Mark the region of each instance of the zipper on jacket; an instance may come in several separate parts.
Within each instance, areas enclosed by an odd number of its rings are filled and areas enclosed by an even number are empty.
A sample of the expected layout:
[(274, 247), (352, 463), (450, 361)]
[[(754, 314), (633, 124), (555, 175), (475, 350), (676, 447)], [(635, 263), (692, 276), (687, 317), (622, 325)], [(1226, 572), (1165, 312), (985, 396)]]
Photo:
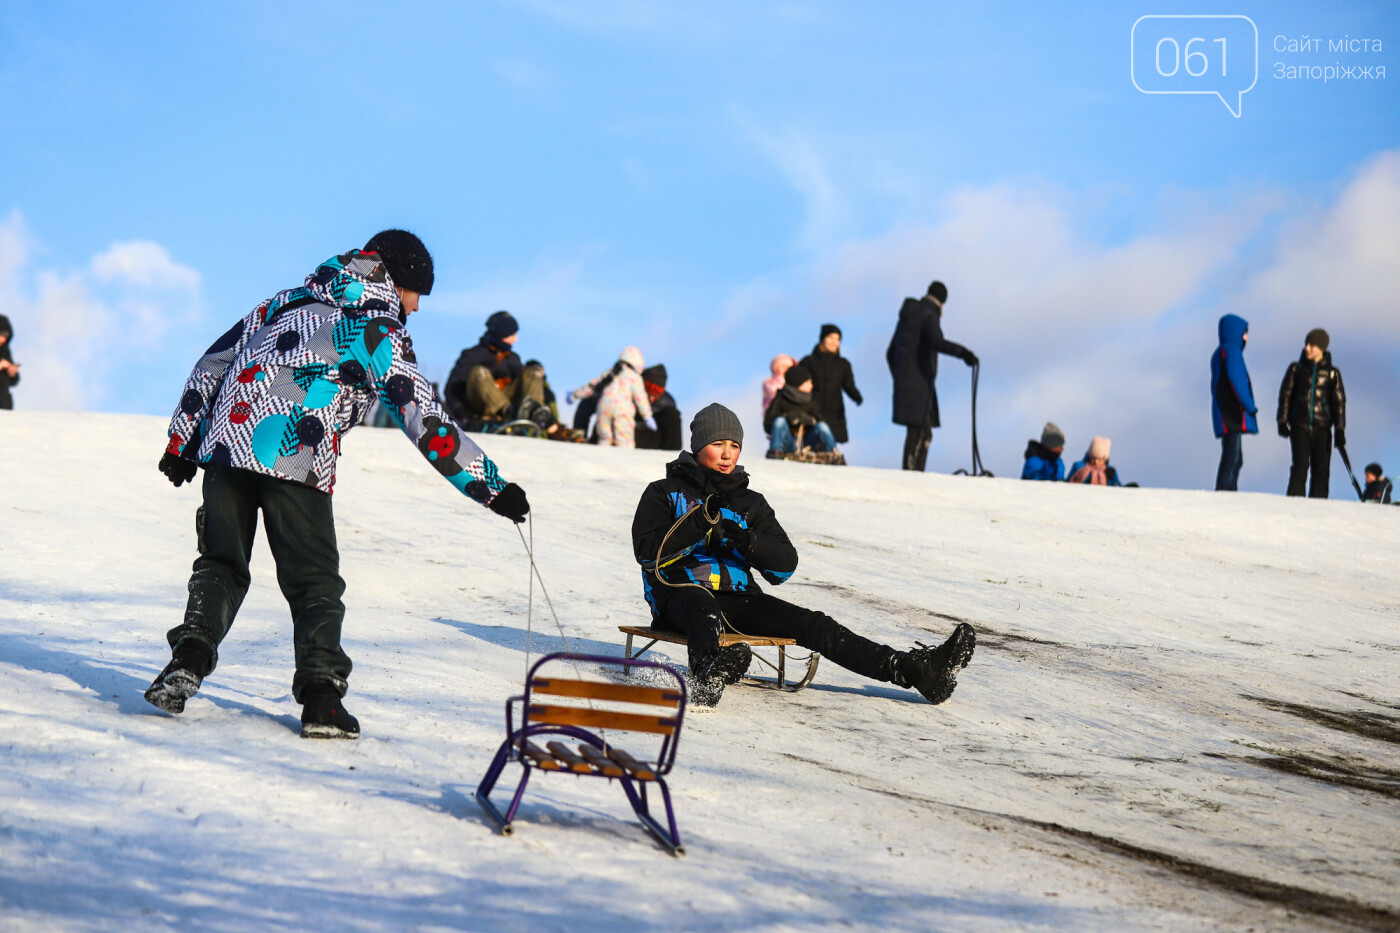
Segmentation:
[(1309, 401), (1309, 428), (1312, 429), (1314, 423), (1315, 409), (1316, 386), (1317, 370), (1318, 364), (1314, 363), (1312, 369), (1312, 376), (1310, 384)]

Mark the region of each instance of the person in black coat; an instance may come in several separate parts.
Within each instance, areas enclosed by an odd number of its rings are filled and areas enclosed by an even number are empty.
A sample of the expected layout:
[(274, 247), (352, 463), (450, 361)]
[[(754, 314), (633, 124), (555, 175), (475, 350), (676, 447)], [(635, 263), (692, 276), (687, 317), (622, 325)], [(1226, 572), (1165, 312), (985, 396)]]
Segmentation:
[[(1292, 462), (1287, 490), (1288, 496), (1302, 496), (1307, 483), (1308, 497), (1328, 499), (1333, 436), (1338, 447), (1345, 447), (1345, 392), (1340, 371), (1332, 365), (1327, 331), (1319, 328), (1308, 332), (1300, 359), (1288, 365), (1280, 389), (1277, 414), (1279, 435), (1291, 440)], [(1307, 477), (1311, 468), (1311, 483)]]
[(667, 372), (664, 365), (659, 364), (642, 369), (641, 375), (652, 408), (655, 431), (646, 425), (646, 419), (638, 418), (635, 429), (636, 448), (643, 449), (679, 450), (683, 447), (681, 414), (672, 395), (666, 390)]
[(1391, 504), (1392, 490), (1392, 481), (1385, 477), (1382, 466), (1378, 463), (1371, 463), (1366, 466), (1364, 472), (1366, 486), (1362, 494), (1362, 501), (1383, 504)]
[(843, 393), (851, 398), (858, 407), (864, 401), (854, 382), (850, 361), (840, 355), (842, 332), (836, 324), (822, 324), (818, 345), (799, 363), (812, 374), (815, 395), (822, 420), (827, 424), (838, 444), (846, 443), (848, 439)]
[(668, 464), (665, 477), (647, 486), (637, 505), (632, 528), (633, 552), (642, 570), (644, 593), (656, 629), (684, 634), (687, 640), (692, 702), (716, 706), (725, 687), (741, 679), (751, 660), (751, 649), (741, 641), (721, 648), (718, 637), (727, 630), (758, 636), (789, 637), (832, 662), (871, 679), (916, 689), (935, 705), (948, 699), (955, 687), (957, 675), (973, 655), (976, 638), (972, 626), (961, 622), (942, 646), (898, 651), (860, 636), (823, 613), (797, 606), (761, 591), (758, 577), (775, 587), (790, 578), (798, 564), (798, 553), (765, 498), (750, 486), (748, 474), (738, 464), (744, 432), (736, 414), (718, 404), (710, 404), (691, 421), (690, 449)]
[(14, 407), (10, 391), (11, 387), (19, 382), (19, 364), (14, 363), (11, 354), (9, 343), (13, 335), (13, 330), (8, 317), (0, 314), (0, 410), (10, 410)]
[(947, 287), (940, 281), (933, 281), (922, 299), (906, 298), (900, 311), (899, 320), (886, 355), (894, 382), (893, 405), (893, 422), (907, 427), (902, 469), (924, 471), (933, 428), (940, 425), (935, 385), (939, 353), (961, 358), (968, 366), (977, 366), (978, 358), (969, 349), (944, 338), (941, 327), (941, 312), (947, 297)]
[[(494, 313), (487, 319), (486, 329), (477, 345), (464, 350), (450, 372), (445, 389), (446, 403), (449, 412), (460, 424), (483, 420), (506, 420), (510, 418), (535, 418), (537, 413), (549, 411), (545, 401), (545, 387), (542, 368), (525, 366), (514, 349), (518, 336), (518, 323), (510, 313), (502, 310)], [(544, 417), (545, 422), (552, 424), (553, 418)]]

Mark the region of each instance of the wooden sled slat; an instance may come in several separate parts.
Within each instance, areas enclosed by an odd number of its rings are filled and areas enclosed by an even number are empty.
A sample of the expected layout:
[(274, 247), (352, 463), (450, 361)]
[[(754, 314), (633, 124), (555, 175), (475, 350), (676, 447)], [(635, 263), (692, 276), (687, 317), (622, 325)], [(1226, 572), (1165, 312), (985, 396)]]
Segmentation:
[[(797, 646), (796, 639), (779, 637), (761, 636), (753, 636), (730, 632), (720, 633), (719, 639), (721, 646), (742, 642), (753, 646), (764, 647)], [(685, 635), (639, 626), (619, 626), (619, 630), (623, 633), (676, 644), (687, 644)]]
[(576, 773), (591, 773), (593, 769), (589, 762), (576, 754), (560, 741), (551, 741), (546, 743), (547, 750), (558, 759), (566, 764), (570, 770)]
[(532, 760), (537, 766), (543, 770), (555, 771), (564, 770), (564, 765), (547, 752), (528, 740), (526, 740), (519, 746), (522, 754)]
[(624, 775), (624, 769), (605, 756), (601, 751), (586, 743), (580, 743), (579, 748), (579, 754), (601, 773), (610, 777), (620, 777)]
[(608, 757), (619, 764), (630, 774), (637, 779), (647, 781), (656, 780), (655, 772), (650, 766), (638, 761), (624, 750), (614, 747), (609, 747), (607, 751)]
[(532, 690), (539, 694), (665, 706), (674, 708), (680, 705), (681, 694), (673, 689), (615, 684), (606, 682), (551, 678), (536, 678), (531, 684)]
[(671, 735), (675, 732), (676, 721), (670, 718), (583, 708), (531, 703), (528, 714), (530, 723), (576, 726), (589, 728), (644, 732), (661, 735)]

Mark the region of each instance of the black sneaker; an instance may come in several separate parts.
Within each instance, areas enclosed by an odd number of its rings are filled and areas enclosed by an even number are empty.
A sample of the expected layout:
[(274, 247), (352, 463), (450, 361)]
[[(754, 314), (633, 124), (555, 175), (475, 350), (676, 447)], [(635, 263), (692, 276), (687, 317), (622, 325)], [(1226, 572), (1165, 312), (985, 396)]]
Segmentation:
[(966, 623), (960, 623), (949, 638), (937, 649), (917, 642), (918, 647), (899, 656), (895, 665), (895, 682), (902, 686), (914, 688), (933, 704), (939, 704), (947, 700), (954, 692), (958, 672), (968, 664), (975, 650), (976, 638), (974, 629)]
[(358, 720), (346, 711), (338, 691), (328, 684), (316, 684), (303, 690), (302, 738), (355, 739), (359, 737), (360, 731)]
[(748, 669), (752, 659), (752, 651), (747, 644), (740, 642), (725, 647), (707, 659), (698, 663), (691, 673), (689, 694), (691, 701), (700, 706), (713, 707), (718, 704), (725, 687), (738, 681)]
[(188, 641), (179, 644), (175, 650), (172, 660), (158, 676), (144, 694), (146, 700), (156, 706), (173, 714), (183, 713), (186, 700), (197, 692), (209, 668), (209, 654), (207, 650)]

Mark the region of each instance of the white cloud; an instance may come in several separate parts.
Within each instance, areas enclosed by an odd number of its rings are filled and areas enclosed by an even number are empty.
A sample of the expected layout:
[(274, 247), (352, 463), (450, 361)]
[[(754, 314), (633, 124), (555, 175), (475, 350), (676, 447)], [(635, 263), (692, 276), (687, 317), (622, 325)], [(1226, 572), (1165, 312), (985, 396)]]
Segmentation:
[(197, 292), (201, 280), (198, 272), (173, 260), (167, 250), (160, 244), (148, 241), (128, 241), (115, 243), (104, 252), (94, 257), (91, 264), (92, 272), (100, 282), (115, 282), (143, 288), (169, 289)]

